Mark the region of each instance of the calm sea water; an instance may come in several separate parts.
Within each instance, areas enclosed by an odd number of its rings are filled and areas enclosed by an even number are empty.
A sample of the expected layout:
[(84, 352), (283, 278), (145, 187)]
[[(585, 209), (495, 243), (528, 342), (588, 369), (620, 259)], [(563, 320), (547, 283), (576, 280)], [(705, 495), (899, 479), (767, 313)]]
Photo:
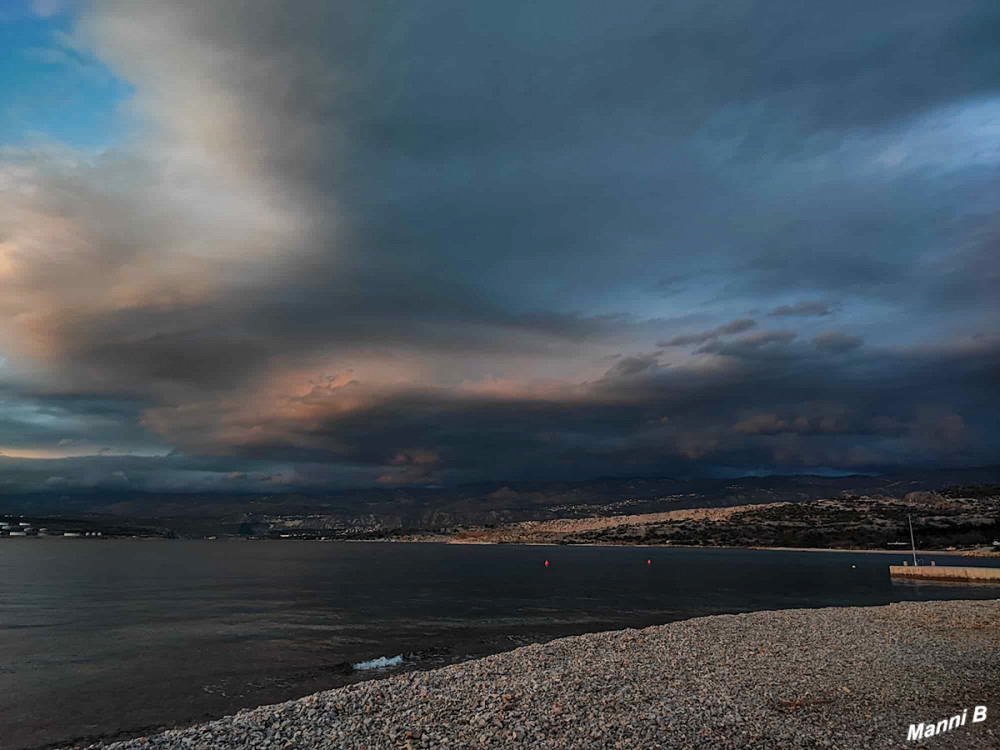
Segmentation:
[[(0, 541), (0, 748), (27, 748), (199, 720), (249, 706), (296, 697), (356, 679), (342, 674), (343, 663), (417, 651), (409, 663), (424, 667), (510, 648), (526, 641), (597, 630), (642, 626), (708, 614), (778, 608), (881, 604), (904, 600), (998, 597), (997, 587), (890, 583), (886, 567), (904, 555), (761, 551), (587, 547), (466, 546), (429, 544), (25, 539)], [(962, 564), (960, 558), (933, 558), (940, 564)]]

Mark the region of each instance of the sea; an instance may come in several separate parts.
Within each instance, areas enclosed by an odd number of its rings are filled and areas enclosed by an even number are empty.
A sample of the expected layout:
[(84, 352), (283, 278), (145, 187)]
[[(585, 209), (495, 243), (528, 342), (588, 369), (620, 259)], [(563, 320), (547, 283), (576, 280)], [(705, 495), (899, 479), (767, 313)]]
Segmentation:
[[(22, 750), (141, 735), (165, 727), (187, 724), (407, 669), (427, 669), (562, 636), (612, 629), (636, 628), (704, 615), (772, 609), (884, 604), (909, 600), (998, 598), (998, 586), (890, 582), (887, 565), (900, 563), (908, 554), (673, 548), (322, 542), (307, 541), (46, 539), (0, 539), (0, 748)], [(1000, 560), (965, 560), (951, 556), (923, 556), (926, 563), (1000, 565)]]

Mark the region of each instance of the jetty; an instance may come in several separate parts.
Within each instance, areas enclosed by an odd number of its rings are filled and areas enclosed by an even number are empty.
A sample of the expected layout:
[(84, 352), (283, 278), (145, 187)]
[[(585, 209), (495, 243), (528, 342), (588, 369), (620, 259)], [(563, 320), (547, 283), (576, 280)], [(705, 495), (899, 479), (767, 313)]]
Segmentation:
[(928, 580), (938, 580), (986, 582), (993, 582), (1000, 583), (1000, 568), (965, 566), (937, 566), (933, 560), (929, 566), (919, 564), (913, 530), (912, 518), (908, 513), (908, 519), (913, 560), (912, 567), (907, 560), (901, 565), (889, 565), (890, 577), (901, 577)]
[(972, 581), (979, 582), (992, 582), (1000, 584), (1000, 567), (979, 567), (961, 566), (915, 565), (889, 565), (890, 576), (932, 580)]

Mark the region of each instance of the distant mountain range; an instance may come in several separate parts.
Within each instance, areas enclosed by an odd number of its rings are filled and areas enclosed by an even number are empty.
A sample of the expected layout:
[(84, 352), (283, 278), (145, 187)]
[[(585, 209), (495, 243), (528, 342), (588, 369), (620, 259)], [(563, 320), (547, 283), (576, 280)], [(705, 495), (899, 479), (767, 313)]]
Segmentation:
[(1000, 483), (1000, 465), (973, 469), (917, 470), (874, 476), (777, 476), (687, 480), (667, 478), (605, 478), (580, 481), (494, 482), (443, 488), (379, 488), (311, 494), (240, 495), (230, 494), (107, 493), (71, 496), (48, 494), (9, 496), (0, 500), (3, 512), (29, 514), (36, 517), (77, 517), (168, 528), (182, 535), (251, 533), (273, 527), (363, 531), (385, 529), (430, 530), (462, 525), (485, 525), (560, 518), (602, 517), (692, 508), (719, 507), (787, 501), (794, 502), (855, 495), (903, 496), (911, 492), (956, 486)]

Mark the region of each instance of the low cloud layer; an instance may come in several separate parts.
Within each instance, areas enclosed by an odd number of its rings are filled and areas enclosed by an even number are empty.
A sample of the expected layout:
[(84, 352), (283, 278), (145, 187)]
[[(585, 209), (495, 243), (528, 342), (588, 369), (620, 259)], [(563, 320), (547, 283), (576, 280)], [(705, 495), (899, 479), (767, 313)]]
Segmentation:
[(772, 316), (782, 317), (795, 316), (824, 316), (829, 315), (833, 312), (833, 308), (830, 304), (820, 301), (801, 301), (793, 305), (783, 305), (776, 308), (771, 312)]
[(0, 149), (0, 430), (4, 491), (74, 491), (92, 487), (203, 489), (435, 484), (494, 478), (580, 478), (602, 474), (687, 474), (775, 467), (852, 469), (985, 463), (997, 441), (1000, 296), (995, 208), (1000, 142), (997, 132), (1000, 11), (992, 2), (841, 4), (827, 12), (790, 3), (763, 7), (688, 3), (500, 5), (302, 2), (290, 10), (264, 1), (144, 3), (98, 0), (88, 5), (41, 3), (39, 15), (67, 14), (73, 29), (59, 44), (98, 61), (131, 87), (117, 144), (98, 154), (42, 140)]
[(748, 318), (741, 318), (724, 325), (708, 330), (690, 334), (678, 335), (657, 344), (662, 347), (686, 346), (692, 344), (698, 344), (714, 340), (720, 337), (744, 332), (755, 326), (757, 322)]

